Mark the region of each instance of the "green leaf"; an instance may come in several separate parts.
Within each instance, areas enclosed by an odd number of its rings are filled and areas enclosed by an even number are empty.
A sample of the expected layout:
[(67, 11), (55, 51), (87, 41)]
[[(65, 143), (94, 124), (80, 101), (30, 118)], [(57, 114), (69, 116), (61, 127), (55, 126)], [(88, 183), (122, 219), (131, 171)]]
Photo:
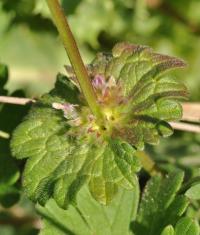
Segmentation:
[[(0, 182), (3, 186), (2, 185), (3, 189), (5, 185), (12, 185), (18, 180), (19, 176), (19, 171), (15, 161), (16, 160), (11, 157), (10, 148), (10, 139), (2, 139), (1, 137), (0, 144)], [(7, 105), (3, 105), (1, 110), (0, 111), (0, 129), (9, 135), (11, 135), (12, 132), (16, 127), (22, 120), (25, 114), (27, 113), (28, 107), (8, 104)], [(17, 91), (10, 95), (14, 96), (23, 97), (24, 93), (20, 91)]]
[[(24, 173), (23, 184), (28, 196), (34, 201), (45, 204), (52, 196), (60, 206), (65, 208), (69, 203), (74, 202), (77, 193), (83, 185), (87, 182), (91, 193), (95, 199), (103, 204), (108, 204), (117, 192), (119, 186), (131, 190), (137, 180), (136, 173), (140, 168), (139, 160), (134, 155), (135, 150), (130, 144), (139, 149), (143, 148), (145, 142), (152, 144), (157, 144), (160, 136), (168, 136), (173, 133), (172, 129), (166, 121), (177, 119), (181, 117), (181, 107), (177, 100), (187, 95), (187, 90), (184, 86), (163, 75), (163, 73), (173, 68), (184, 66), (184, 62), (178, 59), (154, 53), (147, 47), (121, 43), (114, 47), (112, 54), (108, 55), (101, 54), (87, 67), (95, 91), (105, 117), (104, 127), (100, 126), (98, 122), (91, 112), (83, 96), (80, 92), (76, 77), (71, 68), (67, 67), (69, 78), (59, 74), (55, 87), (50, 93), (45, 95), (34, 105), (25, 121), (17, 128), (13, 135), (12, 148), (13, 155), (19, 159), (28, 158)], [(69, 104), (73, 113), (69, 115), (64, 112), (69, 112)]]
[[(139, 187), (137, 183), (133, 191), (129, 191), (120, 189), (116, 196), (113, 200), (110, 205), (104, 206), (95, 201), (88, 191), (87, 187), (83, 187), (78, 194), (77, 199), (77, 206), (70, 205), (68, 210), (63, 210), (57, 206), (54, 200), (51, 199), (46, 205), (45, 208), (39, 207), (39, 213), (42, 215), (44, 223), (44, 228), (39, 235), (48, 235), (52, 234), (62, 235), (66, 234), (87, 235), (93, 234), (98, 235), (106, 234), (107, 235), (122, 235), (120, 234), (128, 235), (130, 234), (129, 227), (130, 222), (134, 217), (136, 213), (139, 197)], [(76, 223), (79, 226), (75, 226)]]
[[(5, 139), (0, 137), (0, 204), (5, 207), (9, 207), (13, 205), (19, 198), (19, 194), (18, 190), (14, 186), (18, 179), (19, 179), (20, 173), (19, 175), (19, 170), (14, 160), (11, 156), (9, 146), (9, 139)], [(0, 111), (0, 131), (2, 128), (3, 120), (5, 116), (4, 110), (5, 106), (4, 105), (2, 111)]]
[[(132, 152), (127, 153), (121, 148), (120, 153), (124, 155), (118, 155), (117, 150), (113, 149), (112, 145), (104, 145), (100, 148), (94, 145), (80, 144), (71, 139), (66, 135), (67, 129), (65, 122), (60, 116), (56, 115), (54, 110), (47, 108), (43, 111), (38, 106), (34, 112), (29, 114), (29, 119), (19, 126), (14, 135), (14, 142), (12, 142), (12, 147), (15, 151), (15, 155), (20, 158), (25, 157), (30, 157), (25, 168), (23, 183), (28, 196), (33, 200), (44, 204), (50, 197), (54, 197), (58, 204), (63, 207), (67, 206), (69, 202), (73, 201), (75, 195), (81, 186), (88, 180), (90, 190), (93, 196), (99, 201), (104, 204), (110, 202), (117, 190), (117, 185), (121, 185), (129, 189), (133, 188), (138, 178), (133, 173), (139, 170), (140, 166), (137, 158), (133, 156), (134, 150), (129, 146)], [(118, 143), (113, 146), (115, 147), (122, 148)]]
[(136, 105), (147, 100), (152, 96), (158, 99), (164, 97), (171, 97), (171, 96), (184, 98), (185, 95), (187, 95), (187, 90), (185, 86), (177, 82), (173, 79), (165, 75), (167, 71), (177, 68), (185, 67), (185, 63), (181, 60), (177, 58), (159, 54), (153, 52), (151, 48), (144, 46), (137, 45), (126, 43), (119, 43), (112, 49), (112, 55), (99, 54), (92, 64), (91, 72), (96, 73), (103, 73), (107, 77), (112, 76), (118, 81), (122, 83), (124, 95), (133, 97)]
[(8, 79), (8, 69), (6, 65), (2, 64), (0, 64), (0, 89), (2, 89), (6, 83)]
[(0, 187), (0, 203), (3, 207), (7, 208), (12, 206), (16, 203), (17, 203), (20, 197), (19, 191), (15, 185), (3, 184), (1, 182)]
[(178, 235), (199, 235), (200, 231), (198, 223), (192, 219), (188, 217), (183, 217), (185, 218), (180, 219), (176, 225), (175, 230), (175, 234)]
[(116, 128), (115, 134), (140, 149), (144, 148), (144, 142), (151, 144), (158, 144), (160, 136), (167, 137), (173, 133), (172, 129), (166, 121), (180, 120), (182, 116), (182, 108), (178, 100), (187, 98), (188, 94), (187, 89), (183, 84), (179, 83), (172, 78), (165, 74), (173, 69), (185, 67), (185, 63), (181, 60), (177, 58), (159, 54), (153, 52), (151, 48), (144, 46), (136, 45), (125, 43), (118, 43), (113, 49), (112, 54), (99, 54), (88, 69), (90, 74), (99, 74), (105, 76), (105, 79), (114, 78), (118, 86), (121, 86), (122, 94), (129, 101), (128, 106), (127, 119), (129, 120), (124, 126)]
[(166, 227), (165, 228), (161, 234), (162, 235), (174, 235), (175, 233), (174, 232), (174, 228), (170, 225)]
[(176, 195), (176, 194), (180, 188), (181, 184), (183, 180), (183, 171), (175, 171), (165, 178), (162, 178), (158, 176), (153, 177), (148, 183), (145, 189), (139, 209), (139, 211), (136, 220), (133, 224), (133, 231), (135, 235), (139, 235), (143, 234), (148, 235), (160, 235), (164, 228), (169, 224), (174, 225), (179, 218), (184, 212), (188, 206), (188, 202), (187, 198), (182, 195)]
[[(25, 121), (15, 130), (11, 146), (13, 153), (18, 159), (29, 158), (26, 164), (25, 171), (23, 177), (23, 183), (26, 193), (33, 201), (41, 203), (43, 206), (52, 196), (60, 206), (64, 208), (70, 203), (74, 201), (77, 193), (84, 183), (88, 183), (90, 191), (94, 198), (103, 204), (108, 204), (117, 192), (119, 185), (131, 191), (137, 182), (137, 177), (135, 173), (140, 170), (140, 163), (138, 158), (134, 156), (135, 149), (128, 144), (111, 138), (101, 143), (101, 148), (99, 148), (99, 143), (78, 137), (68, 134), (71, 130), (67, 121), (63, 116), (61, 111), (52, 108), (52, 102), (60, 102), (75, 101), (75, 97), (72, 96), (72, 90), (78, 91), (70, 83), (70, 87), (67, 78), (59, 76), (55, 89), (43, 97), (40, 102), (34, 105)], [(77, 96), (77, 103), (79, 101)]]
[(26, 0), (14, 1), (4, 0), (3, 3), (3, 8), (4, 10), (9, 12), (10, 11), (16, 11), (16, 13), (20, 14), (18, 15), (23, 15), (30, 14), (33, 10), (34, 9), (36, 0), (34, 0), (30, 2), (24, 1)]
[[(9, 137), (14, 129), (21, 121), (27, 111), (27, 107), (18, 106), (14, 105), (8, 105), (2, 104), (0, 107), (0, 130), (7, 134), (8, 138), (4, 138), (0, 136), (0, 204), (5, 207), (10, 207), (18, 201), (19, 197), (19, 191), (17, 186), (17, 182), (20, 176), (19, 170), (15, 161), (11, 156), (10, 149), (10, 141)], [(8, 69), (6, 65), (0, 64), (0, 95), (7, 95), (7, 91), (4, 88), (8, 79)], [(19, 97), (24, 96), (24, 93), (20, 91), (17, 91), (10, 95)]]
[(15, 160), (11, 158), (9, 150), (9, 141), (6, 139), (1, 139), (0, 142), (0, 185), (11, 185), (15, 183), (18, 180), (19, 176), (19, 172), (17, 167), (14, 161)]
[(188, 198), (196, 200), (199, 200), (200, 198), (200, 184), (195, 184), (195, 185), (188, 189), (185, 194)]
[[(77, 104), (81, 103), (80, 98), (80, 93), (78, 89), (70, 80), (70, 79), (65, 76), (61, 74), (59, 74), (58, 73), (56, 82), (55, 87), (55, 89), (50, 93), (53, 99), (58, 97), (62, 100), (59, 101), (67, 101), (72, 104)], [(54, 101), (55, 103), (55, 100)]]

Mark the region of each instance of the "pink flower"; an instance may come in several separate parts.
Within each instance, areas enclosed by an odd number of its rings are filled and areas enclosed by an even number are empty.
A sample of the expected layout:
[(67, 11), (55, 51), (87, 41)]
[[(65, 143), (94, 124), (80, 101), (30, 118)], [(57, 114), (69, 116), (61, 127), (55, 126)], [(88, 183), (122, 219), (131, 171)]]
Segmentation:
[(68, 119), (76, 119), (78, 116), (78, 114), (75, 107), (78, 105), (75, 105), (67, 103), (62, 104), (60, 103), (54, 103), (53, 102), (52, 107), (58, 110), (62, 110), (64, 113), (64, 117)]

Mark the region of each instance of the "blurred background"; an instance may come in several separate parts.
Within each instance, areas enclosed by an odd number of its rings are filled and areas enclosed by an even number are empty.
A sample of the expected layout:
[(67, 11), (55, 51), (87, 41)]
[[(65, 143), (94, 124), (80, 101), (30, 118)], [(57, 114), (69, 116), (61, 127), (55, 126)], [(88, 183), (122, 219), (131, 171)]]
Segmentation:
[[(105, 51), (109, 52), (116, 42), (127, 41), (137, 44), (144, 44), (153, 47), (155, 51), (166, 54), (180, 57), (188, 63), (188, 67), (182, 71), (174, 73), (179, 80), (187, 85), (190, 92), (190, 102), (200, 102), (200, 0), (87, 0), (61, 0), (85, 63), (89, 63), (98, 51)], [(64, 72), (64, 65), (69, 63), (66, 55), (50, 17), (45, 1), (37, 0), (0, 0), (0, 62), (8, 65), (10, 70), (10, 79), (7, 85), (7, 89), (11, 92), (19, 88), (24, 90), (28, 97), (37, 97), (51, 89), (55, 81), (55, 77), (58, 72)], [(192, 175), (200, 175), (199, 167), (200, 165), (200, 137), (198, 134), (176, 131), (174, 135), (168, 139), (162, 140), (159, 146), (153, 147), (147, 146), (148, 152), (152, 157), (156, 159), (160, 166), (166, 169), (176, 167), (185, 169), (188, 173), (188, 177)], [(15, 207), (8, 210), (0, 209), (0, 235), (26, 235), (37, 234), (37, 229), (40, 225), (37, 218), (36, 219), (32, 205), (24, 196)]]

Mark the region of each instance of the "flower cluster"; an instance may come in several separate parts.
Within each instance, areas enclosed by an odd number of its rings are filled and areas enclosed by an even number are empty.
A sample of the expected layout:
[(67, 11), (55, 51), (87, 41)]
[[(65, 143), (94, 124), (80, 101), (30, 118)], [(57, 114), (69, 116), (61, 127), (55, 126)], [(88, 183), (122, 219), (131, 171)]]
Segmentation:
[(113, 128), (119, 124), (125, 116), (123, 112), (127, 102), (127, 100), (122, 94), (122, 88), (119, 83), (118, 84), (113, 76), (112, 76), (107, 79), (101, 74), (96, 74), (92, 80), (92, 85), (97, 97), (97, 99), (102, 110), (104, 118), (104, 126), (100, 126), (97, 122), (96, 118), (90, 111), (89, 107), (85, 106), (79, 107), (81, 106), (68, 103), (53, 103), (52, 105), (53, 109), (62, 110), (65, 118), (67, 119), (67, 123), (71, 126), (72, 130), (69, 132), (73, 135), (78, 132), (82, 136), (86, 136), (89, 134), (94, 137), (97, 137), (111, 135)]
[[(180, 119), (182, 114), (181, 107), (177, 100), (187, 97), (187, 91), (186, 87), (167, 76), (164, 73), (171, 69), (185, 66), (184, 62), (176, 58), (155, 53), (148, 47), (122, 43), (117, 45), (113, 49), (113, 56), (101, 53), (97, 57), (87, 68), (90, 79), (103, 115), (103, 124), (100, 124), (87, 105), (74, 105), (67, 103), (61, 104), (57, 103), (53, 103), (53, 108), (62, 110), (67, 120), (67, 122), (71, 127), (67, 134), (81, 138), (84, 137), (88, 138), (93, 137), (103, 140), (108, 137), (120, 139), (129, 143), (142, 150), (145, 143), (158, 144), (160, 135), (166, 137), (173, 133), (172, 129), (167, 121)], [(71, 68), (67, 67), (67, 71), (72, 82), (79, 88), (79, 85), (76, 79), (76, 75)]]

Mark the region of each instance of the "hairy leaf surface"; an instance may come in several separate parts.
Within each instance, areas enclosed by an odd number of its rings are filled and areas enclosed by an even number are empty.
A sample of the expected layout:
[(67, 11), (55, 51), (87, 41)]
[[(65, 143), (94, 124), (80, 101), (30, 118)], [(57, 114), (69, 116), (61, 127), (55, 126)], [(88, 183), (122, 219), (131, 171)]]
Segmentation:
[(92, 77), (96, 74), (101, 74), (107, 79), (114, 77), (117, 83), (121, 88), (123, 95), (126, 99), (128, 108), (129, 121), (123, 126), (116, 129), (114, 134), (116, 134), (134, 145), (138, 148), (142, 149), (145, 142), (151, 144), (158, 144), (160, 136), (166, 137), (172, 134), (173, 131), (167, 121), (177, 120), (181, 119), (182, 113), (182, 108), (178, 100), (187, 98), (188, 94), (187, 89), (183, 84), (179, 83), (172, 77), (171, 77), (166, 73), (173, 69), (185, 67), (185, 63), (181, 60), (177, 58), (159, 54), (152, 51), (152, 49), (146, 46), (135, 45), (126, 43), (118, 43), (113, 49), (112, 54), (104, 54), (100, 53), (89, 67), (89, 71)]
[(180, 219), (176, 225), (175, 230), (175, 235), (199, 235), (200, 231), (200, 229), (198, 223), (192, 219), (188, 217), (182, 217), (184, 218)]
[(180, 187), (183, 180), (183, 172), (179, 171), (175, 171), (167, 177), (163, 179), (158, 176), (153, 177), (148, 183), (145, 189), (139, 209), (139, 211), (136, 220), (133, 224), (133, 231), (135, 235), (139, 235), (143, 234), (148, 235), (160, 235), (165, 226), (169, 225), (175, 225), (180, 216), (183, 214), (188, 205), (188, 201), (186, 197), (182, 195), (176, 195)]
[[(23, 184), (27, 195), (34, 201), (44, 204), (49, 198), (54, 197), (58, 204), (62, 207), (64, 207), (74, 200), (76, 194), (84, 183), (88, 183), (90, 191), (97, 200), (104, 204), (109, 203), (118, 190), (118, 186), (122, 186), (127, 189), (132, 190), (138, 180), (135, 174), (140, 168), (140, 164), (138, 158), (134, 156), (134, 149), (127, 143), (123, 143), (117, 140), (111, 139), (101, 144), (101, 148), (97, 143), (89, 143), (83, 139), (77, 139), (68, 135), (69, 126), (63, 116), (56, 110), (52, 109), (51, 104), (52, 100), (60, 101), (64, 97), (56, 89), (48, 95), (43, 97), (41, 102), (37, 104), (33, 107), (26, 120), (15, 130), (12, 146), (15, 155), (18, 159), (29, 158), (25, 168)], [(67, 86), (65, 90), (72, 89)]]

